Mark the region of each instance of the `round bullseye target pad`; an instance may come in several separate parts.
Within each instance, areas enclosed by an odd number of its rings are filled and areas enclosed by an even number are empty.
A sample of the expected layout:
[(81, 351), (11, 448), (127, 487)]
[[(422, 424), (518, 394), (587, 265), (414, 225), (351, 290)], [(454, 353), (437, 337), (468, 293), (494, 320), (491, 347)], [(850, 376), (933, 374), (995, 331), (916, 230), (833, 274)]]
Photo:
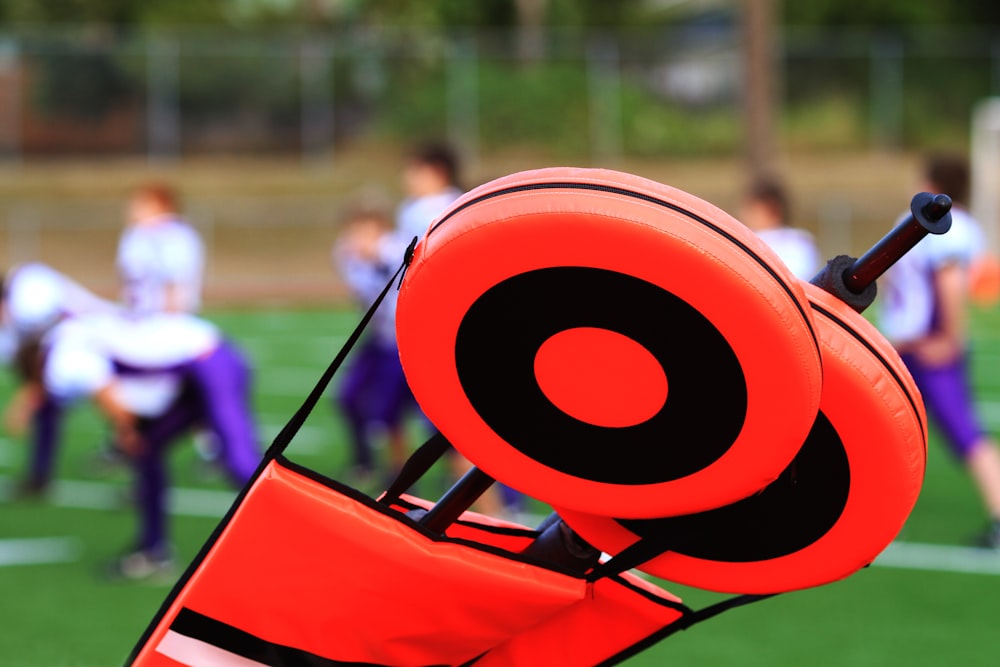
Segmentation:
[(826, 292), (807, 285), (822, 346), (824, 384), (820, 412), (799, 453), (778, 479), (760, 492), (735, 503), (704, 512), (656, 519), (617, 519), (558, 508), (565, 521), (587, 541), (613, 555), (645, 538), (665, 552), (639, 567), (647, 573), (678, 583), (723, 592), (766, 594), (812, 587), (841, 579), (872, 562), (897, 534), (917, 499), (926, 461), (926, 420), (920, 395), (897, 353), (865, 319)]
[(816, 416), (821, 386), (820, 358), (808, 303), (799, 284), (755, 234), (714, 206), (673, 188), (620, 172), (584, 169), (547, 169), (505, 177), (469, 192), (437, 219), (419, 244), (398, 295), (397, 332), (401, 361), (414, 395), (427, 416), (466, 457), (492, 477), (548, 503), (609, 516), (644, 518), (695, 512), (743, 498), (772, 482), (793, 458)]

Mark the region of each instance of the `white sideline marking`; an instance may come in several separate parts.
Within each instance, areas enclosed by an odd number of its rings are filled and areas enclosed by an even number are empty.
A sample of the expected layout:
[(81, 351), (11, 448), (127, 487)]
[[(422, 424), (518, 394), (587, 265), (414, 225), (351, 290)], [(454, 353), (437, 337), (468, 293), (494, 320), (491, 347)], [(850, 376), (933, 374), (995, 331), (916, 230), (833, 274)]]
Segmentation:
[(976, 405), (980, 416), (984, 423), (985, 427), (991, 430), (995, 430), (1000, 429), (1000, 402), (987, 400), (979, 400)]
[(874, 566), (931, 571), (988, 575), (1000, 575), (1000, 551), (969, 547), (903, 542), (891, 543), (874, 562)]
[(27, 565), (71, 562), (76, 560), (82, 551), (78, 540), (70, 537), (47, 537), (43, 538), (18, 538), (0, 539), (0, 567)]
[(0, 437), (0, 467), (8, 467), (14, 464), (15, 458), (13, 451), (13, 444), (6, 438)]

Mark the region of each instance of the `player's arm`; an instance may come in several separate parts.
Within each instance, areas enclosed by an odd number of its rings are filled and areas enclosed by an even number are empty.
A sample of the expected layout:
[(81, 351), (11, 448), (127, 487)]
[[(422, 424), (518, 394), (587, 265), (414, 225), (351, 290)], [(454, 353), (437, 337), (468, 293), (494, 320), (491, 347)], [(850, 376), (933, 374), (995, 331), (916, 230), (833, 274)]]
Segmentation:
[(24, 434), (43, 397), (43, 389), (41, 385), (41, 353), (39, 341), (34, 337), (22, 337), (16, 342), (11, 361), (12, 368), (20, 383), (9, 400), (4, 411), (4, 426), (10, 434), (19, 437)]
[(31, 420), (41, 402), (43, 395), (42, 387), (36, 382), (25, 382), (18, 387), (10, 398), (4, 411), (4, 425), (8, 433), (16, 438), (24, 435)]
[(141, 440), (137, 428), (137, 418), (124, 405), (119, 399), (116, 384), (112, 382), (96, 391), (93, 395), (94, 402), (111, 423), (116, 437), (116, 443), (127, 453), (131, 455), (138, 454), (141, 450)]
[(939, 366), (952, 362), (964, 353), (967, 327), (967, 269), (960, 261), (951, 261), (942, 265), (935, 271), (934, 282), (938, 306), (938, 319), (934, 331), (924, 338), (914, 343), (913, 351), (925, 364)]
[(137, 429), (137, 419), (127, 408), (121, 398), (112, 363), (106, 356), (87, 343), (86, 336), (63, 335), (55, 340), (46, 359), (43, 372), (45, 390), (61, 400), (68, 401), (81, 398), (90, 398), (113, 426), (118, 442), (125, 451), (131, 454), (139, 454), (141, 446)]

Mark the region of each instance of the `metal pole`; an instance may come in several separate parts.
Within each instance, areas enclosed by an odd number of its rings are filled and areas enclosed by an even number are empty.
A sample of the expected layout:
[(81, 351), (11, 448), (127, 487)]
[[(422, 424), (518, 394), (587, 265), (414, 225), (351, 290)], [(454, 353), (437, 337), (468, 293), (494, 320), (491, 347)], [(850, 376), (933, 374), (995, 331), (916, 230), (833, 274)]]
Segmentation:
[(475, 171), (479, 157), (479, 150), (478, 53), (473, 36), (467, 34), (459, 37), (449, 45), (447, 50), (446, 77), (447, 115), (446, 120), (448, 141), (456, 150), (460, 150), (463, 161), (470, 171)]
[(0, 106), (0, 157), (11, 164), (20, 164), (22, 157), (21, 119), (22, 109), (22, 91), (24, 83), (24, 64), (21, 57), (20, 44), (15, 36), (0, 37), (0, 79), (4, 80), (4, 99)]
[(870, 91), (871, 99), (871, 130), (874, 143), (889, 148), (898, 148), (902, 134), (903, 90), (903, 46), (899, 39), (893, 36), (880, 35), (873, 38), (870, 51), (871, 69)]
[(775, 86), (774, 78), (775, 70), (774, 46), (775, 30), (774, 0), (743, 0), (744, 110), (744, 127), (747, 167), (751, 178), (761, 177), (772, 170), (775, 153), (774, 108)]
[(150, 37), (147, 46), (147, 147), (149, 159), (153, 161), (172, 160), (180, 155), (181, 136), (179, 102), (179, 49), (176, 40), (170, 36)]
[(299, 66), (301, 118), (301, 153), (304, 161), (315, 160), (324, 156), (333, 156), (334, 117), (333, 90), (330, 82), (332, 50), (328, 43), (315, 38), (308, 38), (299, 45)]
[(611, 163), (616, 164), (621, 161), (622, 149), (621, 91), (618, 42), (607, 36), (603, 36), (588, 44), (586, 55), (588, 82), (591, 153), (595, 162), (599, 164)]

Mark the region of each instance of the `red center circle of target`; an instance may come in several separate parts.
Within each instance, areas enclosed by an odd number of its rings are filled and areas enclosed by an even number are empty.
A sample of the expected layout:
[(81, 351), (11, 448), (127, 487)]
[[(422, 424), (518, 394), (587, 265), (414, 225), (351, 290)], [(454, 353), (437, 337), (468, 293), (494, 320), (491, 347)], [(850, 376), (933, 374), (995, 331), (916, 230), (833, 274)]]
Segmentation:
[(664, 553), (638, 566), (643, 572), (680, 584), (729, 593), (770, 594), (822, 585), (845, 577), (871, 563), (899, 532), (918, 497), (926, 462), (926, 417), (918, 389), (895, 350), (869, 322), (842, 302), (813, 285), (803, 284), (815, 315), (823, 355), (824, 383), (819, 417), (797, 460), (772, 485), (741, 501), (696, 514), (635, 522), (555, 507), (568, 525), (594, 546), (614, 556), (638, 542), (638, 532), (665, 539)]
[(534, 362), (535, 376), (543, 393), (558, 408), (581, 421), (608, 427), (625, 427), (647, 421), (661, 409), (667, 397), (667, 378), (662, 366), (646, 348), (634, 340), (620, 333), (596, 327), (577, 327), (559, 332), (544, 342), (536, 354)]

